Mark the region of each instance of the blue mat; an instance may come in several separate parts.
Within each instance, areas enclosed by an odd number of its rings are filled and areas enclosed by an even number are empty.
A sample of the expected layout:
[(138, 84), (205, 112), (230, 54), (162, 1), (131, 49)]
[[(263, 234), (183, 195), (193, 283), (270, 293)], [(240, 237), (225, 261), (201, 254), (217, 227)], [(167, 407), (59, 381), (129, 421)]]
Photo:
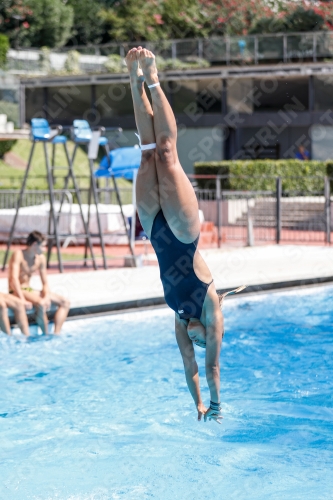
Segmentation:
[[(106, 156), (101, 160), (98, 170), (95, 171), (95, 177), (111, 177), (112, 174), (116, 177), (123, 177), (129, 180), (133, 180), (133, 172), (139, 168), (141, 160), (141, 152), (140, 148), (130, 147), (126, 147), (122, 148), (118, 148), (110, 152), (110, 163)], [(109, 169), (109, 164), (111, 166)]]

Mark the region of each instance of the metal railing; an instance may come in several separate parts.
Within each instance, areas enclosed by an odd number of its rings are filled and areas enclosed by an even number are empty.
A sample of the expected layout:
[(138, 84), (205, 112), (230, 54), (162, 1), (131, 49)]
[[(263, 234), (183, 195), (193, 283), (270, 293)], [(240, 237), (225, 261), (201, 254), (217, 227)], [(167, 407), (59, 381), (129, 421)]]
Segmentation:
[[(240, 245), (254, 245), (266, 243), (312, 243), (325, 244), (331, 242), (333, 227), (333, 198), (330, 191), (330, 177), (322, 178), (322, 188), (314, 192), (300, 192), (282, 190), (282, 178), (275, 178), (275, 190), (240, 191), (223, 189), (227, 176), (214, 176), (215, 188), (211, 184), (209, 189), (195, 188), (200, 210), (203, 212), (205, 221), (202, 227), (201, 237), (207, 246)], [(41, 205), (49, 202), (49, 194), (47, 190), (35, 190), (25, 191), (22, 207), (31, 207)], [(0, 190), (0, 209), (12, 209), (16, 207), (19, 189)], [(74, 190), (68, 189), (66, 193), (66, 200), (69, 204), (61, 217), (63, 225), (71, 227), (74, 215), (72, 205), (76, 203)], [(118, 205), (114, 190), (109, 187), (99, 187), (98, 192), (99, 203)], [(123, 204), (130, 204), (132, 200), (132, 188), (119, 188), (120, 193)], [(83, 203), (88, 203), (89, 191), (88, 187), (82, 187), (81, 194)], [(0, 227), (0, 232), (4, 241), (9, 230), (7, 222), (4, 228)], [(62, 190), (58, 188), (55, 192), (55, 200), (60, 201)], [(31, 213), (31, 221), (38, 224), (38, 213)], [(9, 215), (3, 214), (5, 218)]]
[[(30, 189), (25, 192), (23, 196), (21, 207), (29, 207), (43, 204), (49, 202), (49, 191), (47, 190)], [(16, 208), (17, 201), (19, 193), (19, 189), (5, 189), (0, 191), (0, 209), (11, 209)], [(109, 187), (97, 188), (97, 190), (99, 203), (118, 205), (116, 194), (114, 189)], [(119, 193), (121, 198), (122, 204), (128, 204), (132, 203), (132, 188), (119, 188)], [(75, 203), (77, 202), (74, 189), (68, 189), (64, 192), (66, 193), (67, 202)], [(87, 204), (89, 199), (89, 188), (80, 188), (82, 203)], [(55, 201), (60, 201), (63, 190), (59, 189), (55, 189)]]
[(212, 243), (221, 246), (226, 243), (252, 245), (267, 242), (278, 243), (285, 242), (296, 243), (301, 242), (324, 243), (330, 243), (333, 229), (332, 216), (333, 205), (330, 190), (330, 178), (323, 178), (322, 190), (316, 192), (300, 193), (289, 191), (282, 191), (282, 183), (281, 178), (276, 178), (276, 189), (272, 191), (235, 191), (222, 189), (222, 181), (226, 181), (224, 175), (215, 177), (216, 189), (205, 189), (195, 188), (200, 210), (204, 213), (205, 221), (211, 221), (215, 232), (212, 236)]
[[(317, 32), (285, 33), (224, 37), (217, 37), (202, 39), (187, 39), (163, 40), (156, 42), (139, 42), (142, 46), (150, 49), (157, 55), (167, 59), (193, 60), (198, 59), (204, 59), (213, 64), (231, 65), (236, 64), (285, 63), (296, 61), (300, 62), (304, 61), (313, 62), (333, 58), (333, 33), (329, 31), (319, 31)], [(123, 43), (110, 43), (102, 45), (78, 46), (65, 47), (51, 52), (48, 57), (40, 49), (11, 49), (8, 54), (7, 70), (13, 73), (34, 74), (38, 73), (45, 74), (63, 71), (68, 52), (73, 49), (80, 53), (79, 66), (82, 73), (108, 72), (105, 66), (109, 56), (116, 54), (123, 57), (130, 48), (137, 46), (138, 42), (125, 42)]]

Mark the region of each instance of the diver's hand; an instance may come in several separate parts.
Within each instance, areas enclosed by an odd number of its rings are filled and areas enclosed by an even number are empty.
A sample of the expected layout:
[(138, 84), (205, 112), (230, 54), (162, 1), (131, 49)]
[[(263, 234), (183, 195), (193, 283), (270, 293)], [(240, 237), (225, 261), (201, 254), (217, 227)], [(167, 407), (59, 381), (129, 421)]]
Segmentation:
[(199, 403), (197, 406), (198, 416), (198, 421), (201, 421), (202, 417), (202, 415), (204, 415), (207, 410), (207, 409), (203, 403)]
[(207, 408), (209, 409), (205, 411), (204, 416), (204, 421), (206, 422), (208, 417), (209, 420), (214, 420), (219, 424), (221, 424), (220, 420), (224, 418), (223, 417), (220, 411), (214, 410), (210, 408)]

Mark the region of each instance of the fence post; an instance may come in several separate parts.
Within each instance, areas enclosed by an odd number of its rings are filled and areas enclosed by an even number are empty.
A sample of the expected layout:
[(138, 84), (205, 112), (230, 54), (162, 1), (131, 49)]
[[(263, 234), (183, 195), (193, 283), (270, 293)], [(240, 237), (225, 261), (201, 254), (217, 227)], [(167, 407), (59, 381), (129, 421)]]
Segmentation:
[(226, 64), (229, 65), (230, 65), (230, 39), (228, 35), (226, 38)]
[(313, 62), (317, 62), (317, 37), (315, 33), (313, 33)]
[(201, 60), (203, 57), (203, 39), (198, 39), (198, 56)]
[(326, 233), (326, 241), (329, 245), (330, 244), (331, 234), (331, 217), (330, 196), (330, 179), (326, 175), (325, 180), (325, 213)]
[(218, 248), (220, 248), (222, 239), (221, 234), (221, 185), (220, 178), (218, 175), (216, 178), (216, 195), (217, 213), (217, 217), (218, 237)]
[(254, 61), (256, 65), (258, 64), (259, 56), (259, 49), (258, 36), (255, 36), (254, 39)]
[(254, 237), (253, 220), (251, 215), (250, 206), (250, 201), (248, 197), (247, 198), (247, 246), (251, 247), (254, 246)]
[(279, 244), (281, 239), (281, 203), (282, 187), (281, 178), (277, 176), (276, 181), (276, 243)]
[(286, 63), (287, 63), (288, 58), (287, 55), (287, 36), (285, 35), (283, 35), (283, 62)]
[(177, 58), (177, 48), (176, 41), (173, 40), (172, 43), (171, 47), (172, 53), (172, 58), (173, 60)]

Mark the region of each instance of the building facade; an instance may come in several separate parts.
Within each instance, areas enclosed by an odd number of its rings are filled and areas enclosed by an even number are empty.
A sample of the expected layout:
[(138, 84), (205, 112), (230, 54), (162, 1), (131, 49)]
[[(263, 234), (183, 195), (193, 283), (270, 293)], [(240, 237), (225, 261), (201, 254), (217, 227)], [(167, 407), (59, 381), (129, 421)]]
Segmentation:
[[(160, 80), (176, 116), (178, 127), (178, 148), (181, 161), (187, 173), (192, 171), (194, 162), (215, 160), (258, 157), (265, 158), (294, 158), (299, 146), (303, 145), (310, 153), (311, 158), (320, 160), (333, 158), (333, 64), (324, 62), (316, 63), (299, 63), (270, 65), (217, 67), (201, 70), (171, 71), (160, 73)], [(136, 144), (137, 140), (134, 134), (136, 130), (128, 74), (100, 74), (94, 75), (21, 78), (20, 107), (21, 123), (29, 123), (32, 117), (44, 117), (51, 123), (70, 127), (74, 119), (81, 118), (88, 120), (91, 126), (121, 127), (124, 131), (119, 142), (120, 146)]]

